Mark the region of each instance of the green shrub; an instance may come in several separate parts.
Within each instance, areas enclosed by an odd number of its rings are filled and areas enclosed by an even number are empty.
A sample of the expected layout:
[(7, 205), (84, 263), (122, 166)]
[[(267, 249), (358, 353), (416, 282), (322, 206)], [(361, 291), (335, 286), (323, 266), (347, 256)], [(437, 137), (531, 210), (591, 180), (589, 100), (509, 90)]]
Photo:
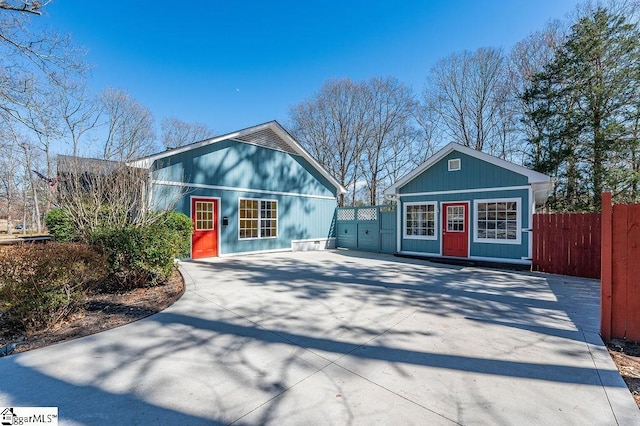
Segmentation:
[(193, 230), (193, 223), (190, 217), (182, 213), (171, 212), (167, 212), (155, 226), (165, 228), (171, 235), (171, 244), (174, 251), (174, 257), (185, 258), (190, 256), (191, 244), (191, 237)]
[(95, 287), (98, 283), (106, 278), (106, 257), (94, 248), (85, 244), (71, 243), (48, 243), (46, 244), (25, 244), (0, 250), (0, 312), (3, 320), (15, 328), (28, 332), (49, 327), (76, 310), (86, 291)]
[(108, 257), (108, 267), (110, 290), (128, 290), (134, 288), (160, 284), (167, 281), (174, 271), (174, 258), (181, 256), (189, 252), (191, 229), (191, 220), (185, 215), (171, 212), (165, 214), (154, 224), (141, 227), (128, 227), (117, 229), (106, 229), (95, 232), (92, 236), (92, 243), (103, 248)]
[(79, 236), (76, 228), (73, 223), (72, 219), (61, 209), (53, 209), (48, 212), (45, 218), (45, 222), (52, 239), (57, 242), (70, 242), (79, 240)]

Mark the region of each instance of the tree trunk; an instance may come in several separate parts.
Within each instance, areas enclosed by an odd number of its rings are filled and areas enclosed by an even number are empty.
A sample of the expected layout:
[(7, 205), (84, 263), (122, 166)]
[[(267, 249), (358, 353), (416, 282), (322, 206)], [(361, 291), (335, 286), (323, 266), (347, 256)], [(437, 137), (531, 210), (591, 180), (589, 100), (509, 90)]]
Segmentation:
[[(29, 183), (33, 194), (34, 208), (36, 223), (37, 232), (40, 233), (42, 232), (42, 228), (41, 224), (39, 204), (37, 190), (35, 183), (34, 184), (33, 174), (31, 170), (31, 160), (29, 151), (26, 144), (20, 144), (23, 150), (25, 155), (26, 167), (26, 171), (29, 177)], [(23, 221), (23, 234), (26, 229), (26, 212), (25, 210)], [(24, 202), (26, 211), (26, 192)]]

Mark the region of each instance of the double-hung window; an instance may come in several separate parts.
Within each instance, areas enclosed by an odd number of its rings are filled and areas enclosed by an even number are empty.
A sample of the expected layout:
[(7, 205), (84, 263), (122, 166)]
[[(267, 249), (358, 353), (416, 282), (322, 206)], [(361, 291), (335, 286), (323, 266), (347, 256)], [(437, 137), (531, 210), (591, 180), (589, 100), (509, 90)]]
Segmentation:
[(481, 200), (475, 200), (475, 230), (474, 241), (481, 242), (507, 244), (520, 244), (521, 240), (521, 215), (522, 203), (520, 198), (513, 198), (509, 199)]
[(277, 238), (278, 209), (276, 200), (249, 199), (241, 198), (239, 201), (239, 239), (272, 238)]
[(404, 204), (404, 238), (413, 239), (436, 239), (436, 231), (437, 227), (436, 222), (436, 203), (432, 202), (408, 202)]

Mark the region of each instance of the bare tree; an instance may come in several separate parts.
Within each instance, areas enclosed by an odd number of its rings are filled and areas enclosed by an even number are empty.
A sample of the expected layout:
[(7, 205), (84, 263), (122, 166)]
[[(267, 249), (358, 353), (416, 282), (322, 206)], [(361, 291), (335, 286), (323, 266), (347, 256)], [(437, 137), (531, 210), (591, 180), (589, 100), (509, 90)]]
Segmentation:
[(167, 117), (162, 120), (161, 125), (162, 141), (166, 149), (176, 148), (202, 140), (212, 136), (213, 132), (206, 124), (200, 123), (187, 123), (175, 117)]
[(96, 127), (101, 116), (100, 105), (97, 99), (88, 94), (84, 80), (69, 80), (57, 86), (57, 110), (64, 124), (64, 134), (68, 139), (72, 147), (72, 156), (78, 156), (81, 142), (85, 134)]
[[(55, 172), (53, 161), (53, 151), (55, 143), (62, 137), (62, 122), (58, 113), (58, 98), (52, 90), (45, 91), (43, 87), (36, 90), (29, 90), (24, 115), (21, 122), (32, 137), (34, 143), (25, 144), (25, 137), (14, 137), (24, 155), (24, 162), (30, 162), (32, 157), (38, 156), (33, 150), (38, 149), (44, 156), (44, 169), (39, 171), (48, 177), (54, 176)], [(50, 210), (53, 199), (53, 192), (50, 187), (46, 187), (44, 195), (44, 212)], [(27, 165), (30, 174), (32, 169), (31, 165)], [(30, 185), (35, 188), (34, 184)]]
[(30, 25), (32, 17), (40, 15), (43, 7), (50, 2), (22, 1), (5, 1), (0, 1), (0, 115), (6, 120), (14, 120), (23, 121), (28, 91), (49, 84), (44, 82), (55, 82), (64, 77), (72, 74), (84, 66), (81, 60), (85, 52), (75, 46), (68, 37), (40, 29), (35, 32)]
[[(303, 145), (343, 186), (351, 190), (351, 203), (355, 203), (362, 171), (358, 168), (368, 135), (367, 92), (366, 84), (353, 82), (348, 79), (327, 81), (313, 98), (294, 106), (290, 110), (292, 132)], [(346, 205), (345, 194), (340, 195), (339, 205)]]
[(41, 15), (41, 10), (51, 2), (51, 0), (40, 1), (20, 0), (0, 0), (0, 9), (2, 10), (21, 13), (32, 14), (37, 15)]
[(146, 197), (148, 192), (148, 175), (145, 170), (128, 167), (124, 162), (92, 159), (67, 156), (58, 156), (58, 165), (57, 204), (65, 211), (84, 240), (89, 240), (92, 233), (102, 228), (123, 228), (146, 220), (145, 214), (149, 211)]
[(95, 233), (107, 229), (118, 229), (142, 227), (156, 223), (168, 211), (173, 210), (176, 202), (184, 196), (186, 190), (177, 189), (163, 195), (161, 204), (153, 204), (150, 199), (150, 177), (147, 169), (130, 166), (123, 162), (68, 156), (58, 156), (58, 177), (56, 203), (70, 219), (82, 240), (89, 241)]
[(505, 74), (505, 61), (501, 50), (492, 48), (481, 48), (474, 52), (456, 53), (442, 59), (432, 68), (428, 86), (424, 93), (426, 102), (433, 102), (429, 99), (436, 99), (441, 121), (450, 136), (459, 143), (480, 151), (491, 149), (492, 139), (496, 137), (500, 109), (504, 98), (503, 89)]
[(424, 159), (428, 149), (415, 124), (417, 106), (413, 92), (395, 78), (373, 78), (366, 82), (353, 82), (348, 79), (327, 81), (314, 97), (291, 108), (290, 113), (293, 132), (297, 138), (327, 170), (331, 172), (349, 191), (349, 201), (343, 195), (339, 205), (363, 203), (374, 205), (378, 203), (383, 189), (413, 166)]
[(103, 112), (106, 118), (107, 134), (102, 149), (101, 157), (106, 160), (129, 161), (152, 153), (158, 150), (155, 144), (154, 120), (150, 110), (131, 97), (128, 92), (117, 89), (106, 89), (101, 96)]
[(27, 224), (27, 218), (32, 218), (31, 223), (36, 225), (38, 232), (42, 231), (41, 216), (40, 195), (42, 191), (42, 186), (32, 173), (32, 167), (40, 167), (41, 152), (25, 135), (16, 130), (16, 128), (5, 124), (2, 128), (1, 136), (5, 143), (0, 153), (5, 159), (0, 165), (6, 168), (1, 177), (3, 193), (6, 203), (7, 215), (15, 217), (17, 212), (21, 215), (24, 230)]
[(414, 111), (414, 119), (417, 125), (420, 136), (418, 146), (419, 148), (412, 158), (414, 165), (418, 165), (424, 161), (436, 151), (442, 144), (442, 132), (440, 120), (440, 115), (438, 111), (437, 100), (432, 97), (424, 97), (421, 103), (419, 103)]
[(19, 188), (21, 181), (20, 165), (21, 165), (19, 148), (13, 143), (10, 143), (11, 138), (11, 134), (7, 126), (0, 123), (0, 196), (1, 204), (0, 215), (7, 217), (7, 233), (11, 234), (13, 231), (13, 219), (18, 216), (19, 208)]
[(410, 89), (396, 79), (392, 78), (372, 78), (366, 86), (368, 104), (366, 108), (366, 142), (364, 147), (362, 163), (363, 173), (368, 192), (368, 200), (371, 205), (377, 205), (385, 185), (389, 185), (401, 174), (408, 171), (407, 166), (413, 163), (411, 156), (415, 154), (417, 132), (413, 125), (412, 119), (415, 115), (416, 104), (413, 93)]
[(18, 143), (23, 155), (23, 160), (25, 179), (27, 184), (23, 190), (23, 234), (26, 230), (27, 220), (27, 216), (30, 209), (32, 212), (32, 217), (38, 233), (42, 232), (41, 214), (39, 192), (39, 181), (35, 181), (32, 169), (34, 162), (34, 158), (37, 154), (34, 145), (30, 143), (25, 139), (21, 139)]

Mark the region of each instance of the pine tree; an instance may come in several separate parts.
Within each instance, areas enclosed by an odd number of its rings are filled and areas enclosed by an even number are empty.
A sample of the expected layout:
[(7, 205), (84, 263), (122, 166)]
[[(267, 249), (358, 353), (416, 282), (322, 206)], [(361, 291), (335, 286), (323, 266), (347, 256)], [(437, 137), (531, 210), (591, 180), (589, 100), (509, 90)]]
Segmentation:
[(640, 33), (636, 24), (629, 22), (624, 15), (612, 13), (605, 8), (599, 7), (573, 25), (565, 41), (557, 51), (552, 61), (539, 73), (533, 76), (521, 98), (531, 107), (524, 119), (533, 122), (540, 130), (539, 137), (529, 139), (532, 166), (542, 172), (555, 174), (559, 181), (556, 207), (572, 210), (599, 210), (601, 191), (614, 190), (614, 197), (627, 200), (636, 197), (637, 159), (638, 134), (637, 129), (640, 93)]

